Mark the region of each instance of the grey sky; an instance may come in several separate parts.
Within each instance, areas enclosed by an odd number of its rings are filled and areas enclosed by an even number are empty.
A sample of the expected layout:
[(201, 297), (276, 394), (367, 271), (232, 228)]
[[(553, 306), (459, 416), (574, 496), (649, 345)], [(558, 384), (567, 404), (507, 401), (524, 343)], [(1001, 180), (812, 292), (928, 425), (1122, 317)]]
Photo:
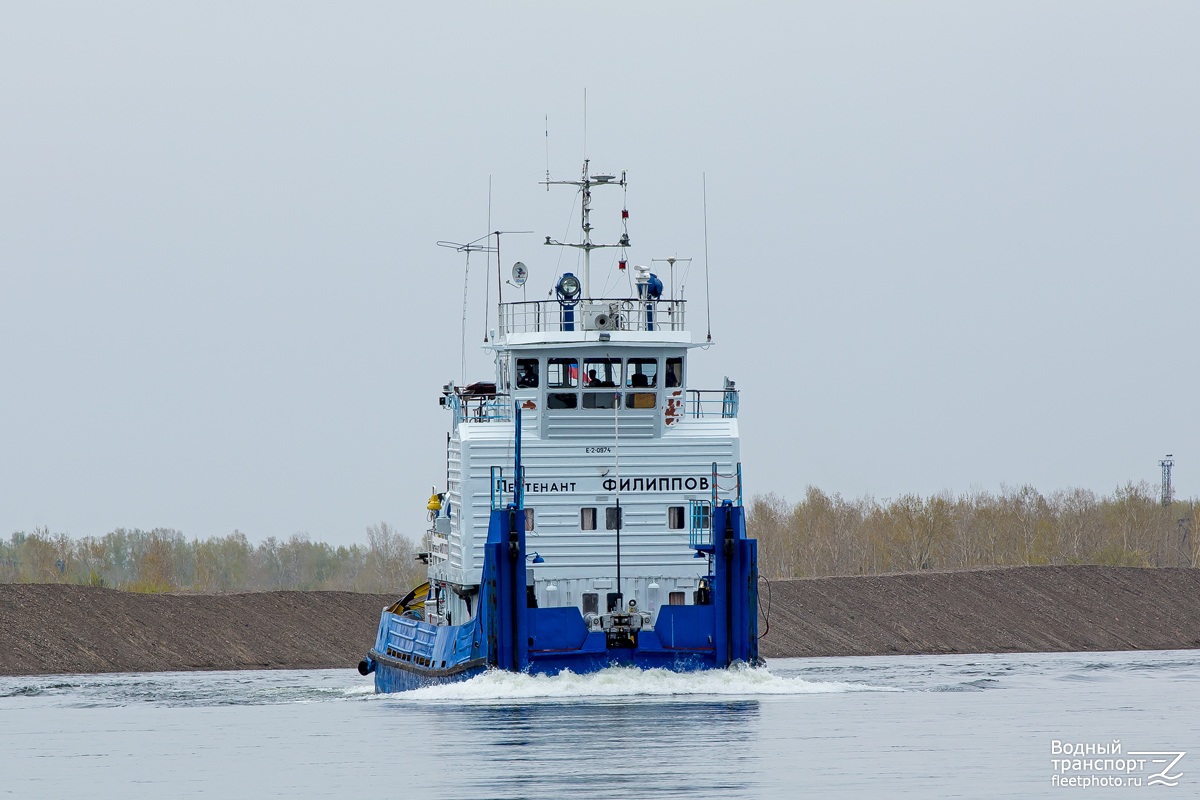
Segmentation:
[[(955, 491), (1029, 482), (1045, 491), (1078, 485), (1106, 493), (1128, 480), (1157, 480), (1157, 458), (1173, 451), (1179, 495), (1200, 494), (1200, 426), (1195, 408), (1200, 190), (1199, 7), (1189, 2), (978, 4), (443, 4), (10, 4), (0, 17), (0, 536), (40, 524), (81, 537), (125, 527), (171, 526), (200, 537), (242, 530), (254, 539), (303, 532), (337, 543), (363, 540), (365, 525), (387, 519), (416, 536), (430, 484), (443, 484), (446, 415), (435, 403), (442, 382), (457, 377), (463, 260), (434, 241), (472, 239), (487, 231), (488, 177), (492, 176), (492, 227), (536, 231), (504, 240), (503, 265), (529, 264), (531, 300), (574, 260), (539, 244), (544, 235), (575, 236), (569, 191), (544, 192), (544, 115), (550, 115), (550, 167), (560, 179), (577, 175), (583, 151), (582, 90), (588, 88), (587, 151), (597, 169), (628, 170), (634, 263), (674, 254), (696, 258), (687, 291), (693, 330), (703, 337), (701, 173), (707, 174), (715, 349), (693, 355), (692, 383), (716, 387), (726, 373), (742, 388), (743, 455), (749, 491), (800, 497), (807, 483), (850, 496)], [(491, 375), (482, 350), (483, 263), (473, 261), (468, 380)], [(620, 195), (596, 193), (597, 238), (616, 236)], [(593, 270), (601, 283), (611, 270), (603, 256)]]

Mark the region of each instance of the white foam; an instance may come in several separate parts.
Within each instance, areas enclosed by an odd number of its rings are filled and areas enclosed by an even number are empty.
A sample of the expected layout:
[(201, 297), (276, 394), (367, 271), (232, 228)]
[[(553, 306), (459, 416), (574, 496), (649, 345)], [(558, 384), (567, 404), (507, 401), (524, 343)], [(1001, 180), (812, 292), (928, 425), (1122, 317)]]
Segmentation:
[(765, 695), (793, 695), (882, 690), (865, 684), (841, 682), (815, 682), (775, 675), (765, 668), (738, 668), (679, 673), (663, 669), (644, 670), (630, 667), (611, 667), (598, 672), (579, 675), (568, 671), (555, 676), (533, 675), (496, 670), (491, 670), (468, 681), (423, 688), (391, 696), (395, 699), (433, 701), (506, 701), (530, 699), (561, 699), (641, 697), (677, 698), (686, 697), (749, 697)]

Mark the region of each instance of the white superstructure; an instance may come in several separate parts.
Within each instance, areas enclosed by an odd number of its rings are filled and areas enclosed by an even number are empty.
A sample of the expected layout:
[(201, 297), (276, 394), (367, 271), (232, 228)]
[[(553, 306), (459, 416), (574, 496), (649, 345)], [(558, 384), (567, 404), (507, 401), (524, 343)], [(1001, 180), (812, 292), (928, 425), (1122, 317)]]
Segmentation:
[[(455, 416), (447, 444), (448, 480), (442, 506), (431, 531), (430, 556), (431, 601), (425, 606), (429, 621), (459, 625), (475, 614), (491, 510), (513, 499), (514, 407), (521, 407), (524, 498), (532, 590), (539, 607), (576, 606), (585, 614), (604, 613), (617, 592), (652, 616), (664, 604), (690, 604), (709, 566), (688, 544), (692, 537), (708, 537), (712, 502), (740, 496), (740, 457), (737, 419), (738, 395), (732, 383), (706, 392), (689, 386), (688, 357), (694, 345), (686, 328), (684, 300), (663, 296), (663, 284), (644, 267), (635, 267), (634, 297), (591, 298), (587, 283), (566, 272), (556, 283), (557, 299), (499, 304), (497, 333), (489, 345), (497, 354), (495, 382), (445, 387), (442, 401)], [(586, 162), (582, 179), (573, 183), (583, 195), (583, 241), (569, 246), (583, 248), (586, 276), (591, 244), (590, 188), (603, 184), (624, 186), (625, 178), (589, 175)], [(615, 247), (629, 247), (627, 232)]]

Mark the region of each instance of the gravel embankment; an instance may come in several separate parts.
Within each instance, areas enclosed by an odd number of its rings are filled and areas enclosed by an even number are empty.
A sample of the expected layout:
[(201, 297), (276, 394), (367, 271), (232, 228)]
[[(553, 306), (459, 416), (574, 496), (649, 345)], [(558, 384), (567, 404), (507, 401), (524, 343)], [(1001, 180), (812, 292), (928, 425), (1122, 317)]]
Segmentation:
[[(1031, 567), (778, 581), (771, 582), (770, 629), (760, 644), (764, 657), (993, 652), (1026, 652), (1200, 648), (1200, 570), (1081, 567)], [(0, 585), (0, 675), (219, 669), (352, 668), (373, 641), (381, 609), (395, 597), (341, 592), (273, 592), (226, 594), (136, 594), (85, 586), (49, 585)], [(764, 586), (759, 600), (765, 612), (767, 593)]]

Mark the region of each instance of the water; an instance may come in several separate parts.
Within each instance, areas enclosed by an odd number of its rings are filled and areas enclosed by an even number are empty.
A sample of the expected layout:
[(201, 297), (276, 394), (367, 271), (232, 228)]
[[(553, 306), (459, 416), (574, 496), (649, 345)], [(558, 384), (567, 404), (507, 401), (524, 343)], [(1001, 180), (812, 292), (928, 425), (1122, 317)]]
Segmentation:
[(1051, 741), (1120, 744), (1127, 751), (1189, 751), (1172, 773), (1184, 772), (1177, 787), (1076, 788), (1082, 795), (1200, 797), (1200, 651), (805, 659), (773, 660), (767, 670), (682, 675), (615, 669), (594, 675), (547, 678), (495, 674), (467, 683), (398, 695), (374, 696), (371, 683), (351, 670), (144, 674), (0, 678), (0, 797), (42, 798), (283, 797), (585, 798), (884, 797), (1049, 797), (1072, 791), (1052, 785)]

